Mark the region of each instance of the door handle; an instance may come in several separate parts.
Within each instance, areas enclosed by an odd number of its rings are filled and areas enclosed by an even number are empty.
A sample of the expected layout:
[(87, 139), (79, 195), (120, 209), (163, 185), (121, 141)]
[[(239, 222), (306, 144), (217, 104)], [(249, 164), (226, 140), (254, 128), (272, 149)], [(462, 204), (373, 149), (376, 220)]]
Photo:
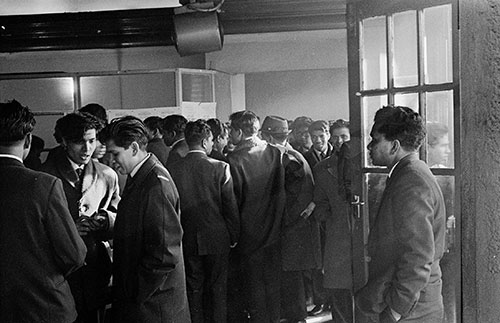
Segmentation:
[(360, 219), (361, 217), (361, 208), (365, 203), (363, 200), (362, 202), (359, 195), (353, 195), (353, 201), (351, 201), (351, 205), (353, 209), (353, 214), (356, 219)]

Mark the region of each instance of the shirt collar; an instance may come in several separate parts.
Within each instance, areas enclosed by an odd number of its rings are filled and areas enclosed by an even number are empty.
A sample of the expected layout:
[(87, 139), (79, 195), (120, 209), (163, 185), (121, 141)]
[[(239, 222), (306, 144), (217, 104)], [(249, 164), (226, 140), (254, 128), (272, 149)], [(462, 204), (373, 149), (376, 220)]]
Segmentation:
[(150, 156), (152, 154), (148, 153), (144, 159), (136, 165), (130, 174), (130, 177), (134, 177), (139, 170), (146, 161)]
[(388, 176), (390, 178), (395, 168), (399, 163), (401, 160), (398, 161), (398, 162), (394, 164), (389, 173)]
[(73, 170), (79, 169), (78, 168), (83, 170), (85, 166), (85, 164), (79, 165), (74, 162), (68, 157), (66, 158), (69, 160)]
[(202, 153), (206, 155), (206, 152), (203, 150), (195, 150), (197, 149), (188, 151), (188, 155), (190, 153), (197, 153), (195, 152), (199, 153)]
[(182, 141), (186, 138), (183, 138), (179, 139), (172, 143), (173, 144), (169, 147), (174, 147), (175, 145), (181, 141)]
[(23, 163), (23, 160), (17, 156), (9, 154), (0, 154), (0, 157), (11, 158), (17, 160), (22, 163)]

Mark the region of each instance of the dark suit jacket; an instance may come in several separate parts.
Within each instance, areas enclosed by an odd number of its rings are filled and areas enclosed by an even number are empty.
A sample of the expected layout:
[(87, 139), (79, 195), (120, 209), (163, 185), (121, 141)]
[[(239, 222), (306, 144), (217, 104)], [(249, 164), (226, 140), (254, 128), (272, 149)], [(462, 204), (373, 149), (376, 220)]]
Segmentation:
[(183, 233), (179, 219), (180, 205), (177, 189), (169, 173), (154, 155), (150, 155), (135, 175), (127, 181), (118, 210), (114, 231), (113, 273), (115, 322), (169, 322), (190, 323), (190, 318), (187, 300), (183, 258), (181, 241)]
[(282, 226), (281, 251), (282, 249), (282, 266), (283, 270), (289, 271), (313, 269), (317, 269), (321, 268), (321, 249), (320, 240), (319, 223), (311, 216), (306, 219), (300, 216), (301, 214), (313, 200), (314, 181), (312, 172), (307, 162), (301, 153), (295, 150), (290, 145), (286, 145), (283, 160), (285, 171), (286, 206)]
[(52, 157), (43, 164), (42, 170), (61, 179), (71, 215), (75, 221), (82, 215), (91, 216), (101, 209), (108, 214), (108, 228), (91, 233), (82, 237), (88, 249), (85, 266), (70, 276), (70, 285), (79, 311), (93, 309), (103, 305), (106, 301), (106, 291), (111, 275), (111, 262), (103, 241), (110, 239), (116, 213), (117, 206), (120, 200), (117, 174), (113, 169), (99, 162), (92, 160), (84, 167), (81, 191), (76, 186), (78, 177), (66, 155), (65, 150), (58, 150)]
[(404, 317), (410, 316), (414, 310), (423, 315), (420, 304), (425, 303), (426, 311), (434, 311), (441, 306), (441, 273), (439, 261), (444, 251), (445, 219), (445, 205), (441, 191), (434, 177), (425, 163), (419, 160), (417, 154), (411, 154), (400, 160), (386, 184), (380, 207), (370, 232), (368, 248), (370, 258), (368, 283), (356, 294), (357, 305), (364, 312), (370, 314), (381, 314), (388, 306)]
[[(308, 151), (303, 154), (308, 163), (312, 170), (313, 168), (314, 170), (315, 165), (321, 161), (318, 156), (313, 146), (310, 147), (309, 151)], [(333, 146), (329, 143), (327, 143), (328, 148), (327, 150), (325, 159), (330, 156), (333, 152), (334, 151)]]
[(174, 163), (183, 158), (188, 154), (189, 148), (184, 138), (174, 144), (171, 148), (166, 164), (165, 164), (168, 169), (173, 163)]
[(73, 322), (76, 318), (75, 306), (66, 277), (84, 263), (86, 249), (67, 208), (67, 203), (60, 180), (50, 175), (28, 169), (19, 161), (6, 157), (0, 157), (0, 257), (1, 261), (0, 282), (0, 321), (12, 323), (25, 322)]
[(314, 200), (316, 204), (314, 215), (319, 221), (325, 223), (325, 234), (326, 238), (323, 264), (324, 272), (324, 287), (331, 288), (350, 289), (352, 286), (352, 275), (351, 238), (352, 226), (349, 213), (349, 204), (343, 195), (339, 194), (338, 154), (334, 153), (328, 158), (318, 163), (313, 170), (315, 180), (316, 179), (314, 191)]
[(204, 152), (190, 152), (179, 162), (172, 165), (170, 171), (180, 195), (181, 209), (181, 221), (184, 232), (183, 241), (183, 247), (185, 255), (200, 255), (228, 253), (230, 246), (238, 241), (240, 226), (238, 209), (233, 189), (233, 182), (228, 164), (208, 157)]
[(238, 246), (241, 253), (248, 255), (259, 249), (278, 243), (280, 239), (281, 223), (286, 201), (284, 185), (284, 168), (281, 161), (281, 153), (279, 149), (257, 138), (252, 138), (242, 142), (227, 156), (230, 166), (234, 184), (234, 188), (240, 212), (241, 232)]
[(170, 149), (164, 142), (163, 139), (159, 138), (152, 138), (148, 143), (147, 147), (147, 151), (153, 153), (157, 158), (163, 165), (166, 165), (167, 160), (169, 155)]

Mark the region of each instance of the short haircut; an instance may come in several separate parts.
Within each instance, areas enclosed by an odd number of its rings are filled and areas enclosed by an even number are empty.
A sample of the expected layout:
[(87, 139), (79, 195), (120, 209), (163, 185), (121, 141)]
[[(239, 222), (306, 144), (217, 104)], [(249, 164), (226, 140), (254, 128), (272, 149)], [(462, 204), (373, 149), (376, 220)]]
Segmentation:
[(0, 103), (0, 146), (10, 146), (14, 143), (24, 139), (27, 135), (33, 131), (36, 122), (33, 114), (28, 107), (22, 106), (17, 100), (13, 100), (6, 103)]
[(160, 117), (156, 116), (152, 116), (147, 118), (143, 121), (147, 128), (153, 131), (157, 129), (158, 129), (161, 131), (163, 127), (163, 119)]
[(305, 116), (301, 116), (299, 117), (298, 117), (293, 121), (291, 125), (292, 131), (296, 131), (297, 129), (302, 128), (304, 127), (309, 128), (313, 121), (310, 117)]
[(187, 120), (184, 116), (173, 114), (175, 115), (170, 115), (164, 118), (163, 120), (162, 127), (164, 131), (180, 133), (184, 133), (186, 124), (187, 124)]
[(447, 135), (448, 135), (449, 131), (448, 127), (445, 124), (437, 122), (429, 122), (428, 121), (427, 126), (428, 145), (432, 146), (438, 143), (439, 139)]
[(426, 133), (424, 122), (419, 114), (408, 107), (402, 106), (385, 106), (376, 112), (374, 120), (377, 132), (384, 135), (387, 140), (399, 140), (403, 148), (411, 150), (418, 150), (424, 140)]
[(88, 113), (80, 112), (76, 112), (64, 116), (56, 121), (56, 127), (55, 132), (59, 133), (60, 136), (67, 141), (72, 142), (77, 142), (82, 140), (84, 133), (89, 130), (95, 129), (97, 134), (101, 130), (103, 125), (101, 121), (96, 117)]
[(220, 120), (216, 118), (211, 118), (213, 119), (208, 119), (206, 123), (210, 126), (212, 134), (213, 134), (214, 140), (219, 136), (223, 135), (227, 135), (228, 131), (227, 125), (221, 122)]
[(346, 128), (350, 130), (350, 125), (349, 121), (342, 119), (338, 119), (331, 124), (329, 130), (331, 134), (335, 129)]
[(186, 124), (185, 133), (185, 139), (187, 144), (191, 147), (199, 144), (205, 139), (209, 138), (211, 133), (211, 129), (207, 122), (201, 119), (197, 119), (199, 120), (189, 122)]
[(104, 141), (113, 140), (116, 145), (125, 149), (129, 148), (132, 142), (137, 142), (141, 150), (145, 150), (148, 143), (148, 131), (144, 123), (139, 118), (132, 116), (125, 116), (113, 119), (109, 125), (103, 130), (102, 137)]
[(241, 130), (245, 136), (252, 136), (258, 133), (260, 128), (260, 124), (259, 119), (256, 114), (251, 111), (244, 110), (246, 111), (239, 111), (231, 114), (229, 118), (231, 122), (231, 127), (236, 130)]
[(315, 131), (321, 131), (327, 133), (329, 133), (329, 126), (327, 121), (323, 120), (316, 120), (318, 121), (314, 121), (309, 127), (308, 130), (310, 134)]
[(96, 117), (102, 122), (104, 123), (104, 127), (108, 122), (107, 114), (105, 108), (99, 104), (95, 103), (89, 103), (77, 111), (82, 112), (88, 113)]

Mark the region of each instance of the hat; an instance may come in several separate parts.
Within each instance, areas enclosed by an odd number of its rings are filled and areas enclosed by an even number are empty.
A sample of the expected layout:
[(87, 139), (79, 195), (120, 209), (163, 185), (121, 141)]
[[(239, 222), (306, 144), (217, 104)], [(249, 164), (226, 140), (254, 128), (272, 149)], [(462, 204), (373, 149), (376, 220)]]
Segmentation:
[(262, 123), (261, 131), (266, 133), (273, 134), (289, 134), (288, 123), (289, 122), (285, 119), (277, 116), (267, 116), (264, 120), (263, 125)]

